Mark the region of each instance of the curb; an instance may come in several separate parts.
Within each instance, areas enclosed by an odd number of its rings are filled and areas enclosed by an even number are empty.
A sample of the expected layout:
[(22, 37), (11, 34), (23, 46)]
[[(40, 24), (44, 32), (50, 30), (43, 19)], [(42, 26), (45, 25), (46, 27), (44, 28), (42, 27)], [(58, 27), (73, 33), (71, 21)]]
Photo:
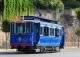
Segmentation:
[(0, 49), (0, 52), (15, 52), (17, 50), (15, 49)]
[(80, 49), (80, 48), (76, 47), (66, 47), (63, 49)]

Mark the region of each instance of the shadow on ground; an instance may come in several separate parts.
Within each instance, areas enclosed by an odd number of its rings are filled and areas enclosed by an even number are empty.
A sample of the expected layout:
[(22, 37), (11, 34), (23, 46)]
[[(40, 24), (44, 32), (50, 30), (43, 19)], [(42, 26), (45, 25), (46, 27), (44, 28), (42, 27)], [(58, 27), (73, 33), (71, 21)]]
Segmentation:
[[(0, 55), (17, 55), (21, 54), (19, 55), (24, 54), (28, 54), (26, 55), (33, 54), (47, 54), (51, 52), (44, 53), (36, 52), (37, 53), (32, 53), (20, 52), (16, 53), (18, 52), (0, 52)], [(55, 53), (56, 53), (56, 52), (55, 51)]]

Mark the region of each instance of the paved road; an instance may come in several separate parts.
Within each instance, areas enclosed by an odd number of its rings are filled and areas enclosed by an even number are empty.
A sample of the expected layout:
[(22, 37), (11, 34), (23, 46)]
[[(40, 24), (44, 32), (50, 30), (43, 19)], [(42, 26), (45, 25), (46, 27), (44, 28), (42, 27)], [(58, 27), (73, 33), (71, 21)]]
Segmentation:
[(20, 53), (16, 53), (15, 50), (11, 50), (7, 51), (9, 50), (5, 51), (0, 51), (0, 57), (80, 57), (80, 49), (63, 49), (65, 50), (61, 50), (61, 52), (53, 53), (46, 53), (40, 54), (42, 53), (30, 54)]

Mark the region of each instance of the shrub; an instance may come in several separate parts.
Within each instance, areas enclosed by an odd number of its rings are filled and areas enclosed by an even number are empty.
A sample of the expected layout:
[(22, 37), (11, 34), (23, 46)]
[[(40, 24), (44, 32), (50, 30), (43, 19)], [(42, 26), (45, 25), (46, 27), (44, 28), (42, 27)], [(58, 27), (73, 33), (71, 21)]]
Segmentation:
[(10, 32), (10, 22), (8, 20), (4, 20), (3, 22), (2, 20), (2, 31), (5, 32)]
[(76, 10), (75, 8), (76, 14), (79, 20), (80, 20), (80, 8), (76, 8)]

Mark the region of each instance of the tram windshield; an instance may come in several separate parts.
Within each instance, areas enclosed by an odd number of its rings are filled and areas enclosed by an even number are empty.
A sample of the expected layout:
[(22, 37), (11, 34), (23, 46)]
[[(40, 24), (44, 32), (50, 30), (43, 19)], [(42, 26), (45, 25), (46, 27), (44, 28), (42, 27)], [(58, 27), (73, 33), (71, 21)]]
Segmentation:
[(25, 33), (25, 23), (16, 23), (16, 33)]

